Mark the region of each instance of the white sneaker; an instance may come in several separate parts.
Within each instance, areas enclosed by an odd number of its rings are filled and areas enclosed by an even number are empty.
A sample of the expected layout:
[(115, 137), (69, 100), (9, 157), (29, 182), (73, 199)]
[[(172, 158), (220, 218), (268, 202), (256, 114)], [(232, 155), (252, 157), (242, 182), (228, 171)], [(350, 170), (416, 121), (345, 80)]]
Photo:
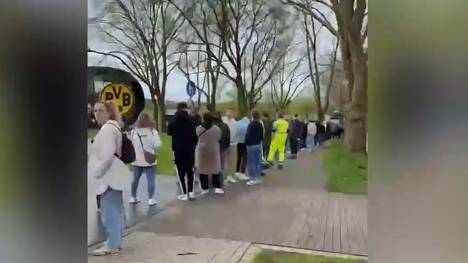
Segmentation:
[(195, 198), (196, 196), (197, 195), (193, 192), (191, 192), (189, 193), (190, 197), (191, 198)]
[(262, 183), (258, 180), (251, 180), (247, 182), (247, 185), (252, 186)]
[(153, 206), (157, 204), (157, 201), (153, 199), (149, 199), (148, 201), (148, 205), (151, 206)]
[(226, 181), (230, 183), (237, 183), (237, 181), (234, 177), (230, 175), (230, 177), (229, 175)]
[(209, 192), (209, 190), (203, 190), (200, 192), (200, 196), (203, 195), (210, 193)]
[(140, 202), (141, 201), (137, 198), (133, 197), (131, 197), (129, 201), (130, 204), (135, 204)]
[(221, 188), (215, 188), (214, 192), (216, 193), (214, 194), (224, 194), (225, 193), (223, 189)]
[(94, 250), (93, 249), (92, 255), (97, 256), (103, 256), (115, 254), (119, 253), (120, 250), (118, 249), (112, 249), (108, 248), (106, 245), (98, 249)]
[(244, 174), (240, 173), (239, 174), (238, 176), (239, 180), (245, 181), (250, 180), (250, 178)]
[(183, 194), (184, 195), (179, 195), (178, 194), (177, 199), (183, 201), (187, 201), (188, 199), (187, 200), (187, 195)]

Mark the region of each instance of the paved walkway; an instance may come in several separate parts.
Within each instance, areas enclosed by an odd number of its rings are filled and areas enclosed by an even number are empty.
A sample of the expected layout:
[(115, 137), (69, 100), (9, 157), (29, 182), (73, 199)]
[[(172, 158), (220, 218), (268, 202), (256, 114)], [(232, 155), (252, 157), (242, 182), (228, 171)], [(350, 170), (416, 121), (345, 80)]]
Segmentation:
[(88, 263), (106, 263), (110, 262), (115, 263), (207, 263), (238, 263), (246, 253), (251, 244), (246, 242), (213, 239), (207, 238), (186, 237), (178, 236), (170, 236), (151, 233), (135, 232), (126, 237), (124, 246), (121, 253), (117, 255), (102, 257), (88, 257)]
[(366, 257), (360, 257), (325, 253), (307, 250), (293, 249), (289, 248), (255, 244), (249, 242), (233, 241), (219, 239), (205, 238), (199, 238), (187, 236), (174, 236), (151, 233), (139, 232), (134, 232), (125, 238), (124, 246), (121, 253), (105, 257), (88, 257), (88, 263), (106, 263), (110, 262), (115, 263), (191, 263), (251, 263), (257, 254), (265, 249), (270, 250), (319, 256), (349, 258), (366, 260)]
[(329, 193), (325, 190), (326, 178), (321, 166), (321, 154), (312, 155), (303, 152), (297, 160), (289, 160), (283, 171), (273, 169), (269, 170), (263, 185), (250, 187), (241, 182), (227, 188), (225, 196), (216, 196), (212, 194), (203, 196), (192, 202), (178, 202), (170, 205), (165, 212), (157, 215), (140, 226), (139, 231), (177, 235), (234, 240), (293, 247), (358, 255), (367, 255), (367, 197)]
[[(126, 228), (129, 228), (138, 224), (165, 210), (168, 204), (176, 198), (178, 189), (177, 189), (176, 184), (177, 180), (175, 176), (157, 176), (156, 183), (156, 199), (159, 205), (148, 207), (147, 200), (148, 197), (146, 176), (144, 174), (140, 179), (140, 184), (138, 190), (138, 196), (141, 202), (133, 205), (128, 203), (130, 196), (130, 185), (124, 191), (124, 202), (126, 217)], [(103, 241), (104, 235), (98, 212), (97, 211), (96, 197), (94, 193), (88, 191), (88, 245)]]
[[(241, 182), (227, 187), (225, 196), (216, 196), (212, 193), (198, 198), (191, 202), (172, 201), (163, 212), (157, 214), (136, 227), (137, 233), (145, 233), (150, 236), (158, 236), (187, 237), (222, 240), (236, 240), (239, 245), (244, 242), (282, 246), (356, 255), (367, 255), (367, 196), (328, 193), (325, 189), (327, 181), (321, 166), (321, 153), (312, 154), (301, 153), (298, 160), (288, 160), (284, 170), (280, 171), (275, 168), (269, 169), (262, 185), (250, 187)], [(145, 241), (134, 240), (137, 238), (130, 234), (123, 243), (128, 244), (129, 253), (135, 249), (139, 251)], [(127, 261), (117, 261), (101, 259), (88, 262), (186, 262), (184, 261), (159, 261), (155, 260), (136, 261), (127, 257)], [(157, 245), (146, 244), (148, 252), (152, 246), (155, 255), (160, 249)], [(164, 249), (178, 250), (169, 246)], [(186, 261), (190, 262), (212, 262), (210, 261)], [(146, 253), (142, 251), (141, 256)]]

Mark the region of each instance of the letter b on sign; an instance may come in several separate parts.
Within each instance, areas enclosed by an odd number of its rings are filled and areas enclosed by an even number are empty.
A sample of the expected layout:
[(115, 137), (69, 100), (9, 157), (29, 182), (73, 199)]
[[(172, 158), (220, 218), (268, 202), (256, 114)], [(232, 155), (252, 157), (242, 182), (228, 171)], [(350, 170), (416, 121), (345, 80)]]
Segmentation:
[(122, 94), (123, 98), (123, 106), (127, 106), (131, 105), (131, 94), (127, 93), (124, 93)]

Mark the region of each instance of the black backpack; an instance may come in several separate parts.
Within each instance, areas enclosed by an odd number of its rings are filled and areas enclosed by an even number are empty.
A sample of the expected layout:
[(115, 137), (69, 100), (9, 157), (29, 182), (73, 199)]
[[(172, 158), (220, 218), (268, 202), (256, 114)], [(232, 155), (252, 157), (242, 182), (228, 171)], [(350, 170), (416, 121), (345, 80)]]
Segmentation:
[(132, 141), (128, 138), (126, 134), (121, 131), (120, 127), (115, 126), (117, 125), (111, 124), (118, 129), (122, 136), (122, 138), (121, 157), (120, 155), (119, 157), (117, 153), (113, 154), (118, 157), (120, 159), (126, 164), (132, 163), (136, 160), (136, 156), (134, 148)]
[(229, 126), (226, 124), (222, 122), (216, 124), (220, 129), (222, 133), (222, 136), (219, 143), (220, 143), (220, 149), (223, 151), (229, 148), (230, 146), (230, 133)]

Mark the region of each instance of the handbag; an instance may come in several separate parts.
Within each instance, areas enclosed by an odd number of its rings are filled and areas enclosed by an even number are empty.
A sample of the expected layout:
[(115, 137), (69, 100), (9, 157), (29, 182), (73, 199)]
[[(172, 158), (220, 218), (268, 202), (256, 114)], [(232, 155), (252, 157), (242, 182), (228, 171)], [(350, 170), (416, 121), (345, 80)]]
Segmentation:
[(145, 161), (150, 164), (153, 164), (156, 160), (156, 155), (153, 153), (149, 152), (144, 149), (144, 146), (141, 137), (137, 131), (137, 135), (139, 138), (140, 142), (142, 146), (142, 148), (144, 155)]

